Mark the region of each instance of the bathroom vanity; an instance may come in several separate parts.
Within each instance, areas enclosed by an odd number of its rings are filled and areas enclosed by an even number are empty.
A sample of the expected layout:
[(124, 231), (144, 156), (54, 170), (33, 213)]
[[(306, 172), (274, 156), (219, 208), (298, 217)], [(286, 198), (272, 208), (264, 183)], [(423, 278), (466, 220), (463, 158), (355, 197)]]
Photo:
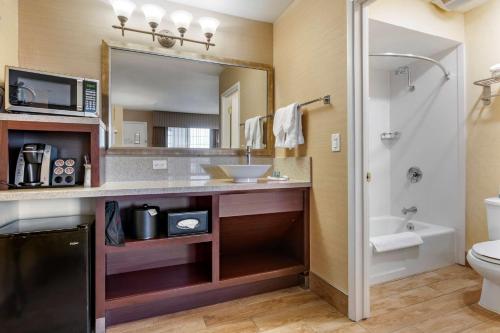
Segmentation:
[[(13, 219), (22, 211), (26, 216), (32, 213), (28, 206), (30, 201), (41, 201), (42, 214), (77, 215), (87, 206), (89, 215), (95, 214), (94, 295), (95, 332), (102, 332), (113, 324), (179, 311), (297, 285), (307, 285), (309, 269), (309, 194), (311, 185), (310, 158), (274, 159), (274, 137), (272, 133), (274, 74), (272, 66), (236, 60), (187, 54), (125, 43), (102, 42), (102, 118), (90, 120), (32, 115), (2, 114), (0, 118), (1, 145), (0, 182), (0, 202), (5, 202)], [(38, 142), (64, 147), (68, 157), (89, 155), (92, 163), (92, 187), (42, 188), (8, 189), (9, 173), (23, 144)], [(111, 201), (119, 202), (121, 221), (126, 225), (132, 222), (134, 208), (146, 205), (157, 207), (162, 214), (171, 210), (208, 211), (209, 233), (172, 237), (163, 236), (147, 240), (126, 239), (125, 246), (108, 246), (105, 242), (105, 205)], [(266, 167), (259, 175), (242, 177), (254, 179), (264, 174), (269, 166), (289, 176), (290, 181), (264, 181), (237, 184), (213, 175), (208, 171), (222, 166), (240, 167), (246, 142), (244, 133), (245, 121), (256, 117), (263, 130), (252, 152), (252, 167)], [(135, 94), (149, 96), (137, 89), (156, 90), (159, 96), (177, 96), (178, 100), (171, 106), (172, 98), (162, 101), (164, 107), (142, 108), (121, 97), (131, 95), (127, 89), (131, 89)], [(150, 69), (152, 76), (146, 75), (149, 88), (139, 79), (131, 81), (119, 76), (131, 72), (130, 61), (135, 64), (134, 70), (141, 74)], [(193, 95), (203, 95), (204, 101), (196, 101), (194, 106), (180, 103), (192, 100)], [(211, 73), (207, 88), (196, 78)], [(194, 76), (189, 89), (178, 82)], [(166, 224), (168, 220), (162, 215), (159, 222)], [(249, 105), (247, 101), (258, 101), (258, 105)], [(155, 66), (145, 66), (153, 61), (157, 62)], [(158, 73), (160, 68), (169, 73)], [(235, 100), (241, 94), (241, 103)], [(78, 178), (77, 185), (84, 183)]]
[[(309, 197), (310, 177), (304, 182), (261, 182), (254, 184), (236, 184), (225, 181), (201, 181), (177, 180), (143, 183), (142, 188), (129, 191), (133, 184), (104, 185), (96, 203), (96, 330), (118, 323), (173, 312), (305, 283), (309, 269)], [(243, 132), (246, 120), (257, 117), (264, 131), (252, 153), (257, 157), (274, 157), (274, 138), (272, 131), (274, 72), (272, 66), (236, 60), (189, 54), (119, 42), (102, 41), (101, 79), (103, 98), (103, 120), (108, 128), (109, 162), (113, 161), (113, 154), (145, 158), (149, 156), (241, 156), (246, 140)], [(123, 247), (105, 246), (105, 206), (107, 201), (118, 201), (123, 224), (128, 224), (133, 208), (146, 204), (157, 207), (162, 212), (172, 210), (209, 211), (209, 233), (171, 238), (158, 238), (151, 240), (128, 240)], [(133, 140), (128, 139), (125, 126), (140, 107), (123, 98), (129, 89), (140, 95), (145, 86), (143, 82), (162, 82), (148, 88), (146, 96), (156, 96), (158, 103), (154, 112), (143, 106), (142, 116), (148, 115), (147, 124), (153, 131), (134, 130)], [(201, 163), (190, 161), (182, 168), (177, 167), (181, 162), (168, 159), (167, 179), (178, 179), (183, 174), (199, 168)], [(136, 175), (150, 163), (143, 163), (124, 175)], [(137, 71), (134, 77), (146, 76), (147, 80), (127, 80), (131, 70)], [(200, 140), (197, 144), (192, 140), (176, 140), (194, 135)], [(122, 164), (118, 167), (109, 167), (112, 173), (124, 169)], [(193, 94), (204, 100), (193, 100)], [(177, 168), (178, 173), (171, 173), (171, 168)], [(114, 177), (106, 173), (107, 180)], [(184, 105), (191, 100), (194, 105)], [(162, 170), (155, 170), (157, 176)]]
[[(309, 196), (311, 184), (308, 179), (279, 182), (260, 181), (254, 184), (236, 184), (224, 179), (196, 180), (177, 180), (117, 182), (108, 182), (98, 187), (88, 188), (46, 188), (0, 191), (0, 202), (6, 204), (13, 203), (12, 209), (21, 201), (46, 203), (57, 202), (64, 205), (69, 199), (74, 204), (90, 205), (95, 213), (94, 268), (94, 303), (96, 332), (104, 332), (105, 328), (118, 323), (175, 312), (298, 285), (308, 285), (309, 261)], [(167, 238), (163, 235), (150, 240), (135, 240), (127, 239), (124, 246), (106, 246), (105, 241), (105, 204), (109, 201), (119, 202), (121, 221), (125, 225), (133, 220), (133, 209), (145, 204), (158, 207), (161, 213), (171, 210), (209, 211), (209, 233)], [(159, 223), (167, 223), (163, 216)]]
[[(216, 191), (208, 187), (206, 192), (170, 193), (146, 195), (107, 196), (96, 199), (96, 294), (96, 322), (105, 318), (105, 326), (146, 317), (169, 313), (287, 287), (306, 283), (309, 269), (309, 187), (283, 183), (281, 188), (266, 189), (265, 183), (255, 185), (261, 189)], [(208, 210), (210, 218), (210, 233), (169, 238), (158, 238), (150, 240), (127, 240), (124, 247), (105, 246), (105, 203), (112, 200), (119, 201), (122, 222), (127, 225), (131, 209), (146, 203), (158, 206), (162, 211), (170, 209)]]

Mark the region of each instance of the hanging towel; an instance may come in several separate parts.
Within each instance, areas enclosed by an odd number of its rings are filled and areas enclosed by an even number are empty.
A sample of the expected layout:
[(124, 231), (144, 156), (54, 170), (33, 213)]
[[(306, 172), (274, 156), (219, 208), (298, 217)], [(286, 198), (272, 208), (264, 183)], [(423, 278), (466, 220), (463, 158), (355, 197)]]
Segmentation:
[(385, 252), (411, 247), (418, 246), (424, 243), (422, 238), (414, 232), (403, 232), (399, 233), (379, 236), (370, 238), (370, 242), (374, 247), (376, 252), (380, 253)]
[(491, 65), (490, 70), (492, 77), (495, 77), (500, 76), (500, 64), (496, 64), (492, 66)]
[(304, 139), (302, 131), (302, 114), (299, 108), (299, 103), (294, 103), (279, 109), (275, 113), (273, 128), (273, 133), (276, 138), (275, 143), (275, 147), (280, 148), (288, 148), (290, 149), (295, 148), (300, 144), (304, 144)]
[(259, 119), (257, 123), (257, 131), (255, 132), (254, 143), (253, 149), (261, 149), (265, 148), (264, 141), (264, 124), (265, 118), (259, 117)]
[(260, 115), (246, 120), (245, 123), (245, 135), (246, 147), (250, 147), (253, 149), (263, 149), (263, 128)]

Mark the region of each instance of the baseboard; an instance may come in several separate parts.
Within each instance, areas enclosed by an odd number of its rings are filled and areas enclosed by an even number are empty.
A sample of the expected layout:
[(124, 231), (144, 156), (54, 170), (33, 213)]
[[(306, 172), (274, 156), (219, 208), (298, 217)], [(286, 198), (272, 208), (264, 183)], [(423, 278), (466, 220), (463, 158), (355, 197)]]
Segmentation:
[(310, 271), (310, 287), (311, 291), (315, 293), (337, 309), (341, 313), (347, 316), (348, 312), (348, 295), (345, 294), (331, 285), (320, 277)]
[(465, 255), (465, 267), (472, 268), (470, 265), (470, 264), (467, 259), (467, 256), (468, 252), (466, 252)]

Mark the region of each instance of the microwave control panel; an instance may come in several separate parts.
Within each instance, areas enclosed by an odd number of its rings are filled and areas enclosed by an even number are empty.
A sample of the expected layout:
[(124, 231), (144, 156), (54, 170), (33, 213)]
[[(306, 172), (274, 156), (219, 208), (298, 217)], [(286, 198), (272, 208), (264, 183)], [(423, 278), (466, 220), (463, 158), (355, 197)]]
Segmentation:
[(98, 82), (85, 80), (83, 85), (84, 89), (84, 112), (97, 114), (97, 83)]

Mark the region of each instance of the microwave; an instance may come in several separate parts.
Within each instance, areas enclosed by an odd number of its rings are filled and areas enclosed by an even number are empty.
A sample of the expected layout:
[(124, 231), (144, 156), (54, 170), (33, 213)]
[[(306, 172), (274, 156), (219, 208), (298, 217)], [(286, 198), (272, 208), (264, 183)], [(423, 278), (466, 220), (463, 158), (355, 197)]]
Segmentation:
[(95, 80), (43, 72), (35, 70), (6, 66), (5, 77), (5, 110), (9, 112), (34, 113), (89, 117), (99, 117), (99, 81)]

